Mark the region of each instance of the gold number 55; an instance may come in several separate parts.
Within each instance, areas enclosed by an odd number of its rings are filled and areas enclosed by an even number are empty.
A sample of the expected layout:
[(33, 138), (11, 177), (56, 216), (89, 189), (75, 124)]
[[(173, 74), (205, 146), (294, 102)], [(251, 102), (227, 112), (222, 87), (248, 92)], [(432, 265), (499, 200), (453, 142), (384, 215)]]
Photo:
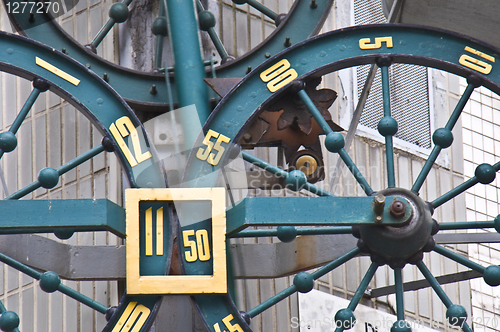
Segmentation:
[[(204, 139), (202, 143), (207, 146), (205, 149), (201, 148), (198, 149), (196, 156), (199, 160), (206, 161), (210, 164), (214, 166), (218, 164), (222, 156), (226, 149), (222, 146), (222, 143), (230, 143), (230, 138), (216, 132), (210, 129)], [(218, 139), (215, 143), (210, 140), (212, 137)], [(213, 150), (217, 151), (217, 154), (211, 153), (212, 149)]]

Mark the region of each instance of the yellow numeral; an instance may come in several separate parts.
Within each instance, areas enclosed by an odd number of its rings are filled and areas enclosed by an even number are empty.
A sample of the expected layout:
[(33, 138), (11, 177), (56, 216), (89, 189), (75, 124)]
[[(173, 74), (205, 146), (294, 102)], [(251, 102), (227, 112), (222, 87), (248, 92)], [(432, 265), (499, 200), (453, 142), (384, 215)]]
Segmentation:
[[(490, 73), (492, 69), (492, 65), (486, 62), (473, 57), (467, 54), (463, 54), (459, 59), (459, 63), (464, 66), (471, 69), (479, 72), (486, 75)], [(466, 46), (465, 51), (469, 52), (482, 58), (486, 60), (494, 63), (495, 59), (494, 57), (479, 51), (470, 47)]]
[(206, 229), (201, 229), (196, 232), (196, 241), (188, 239), (189, 237), (195, 235), (195, 230), (187, 230), (183, 231), (183, 237), (184, 247), (191, 249), (185, 251), (185, 258), (187, 262), (194, 262), (199, 259), (201, 261), (206, 261), (210, 260), (211, 254), (210, 256), (209, 240), (208, 233)]
[[(142, 162), (152, 157), (150, 151), (142, 152), (140, 140), (137, 130), (130, 119), (126, 115), (110, 125), (109, 129), (132, 168), (133, 167)], [(130, 135), (131, 136), (133, 148), (135, 155), (131, 152), (124, 140), (125, 136), (126, 137)]]
[[(202, 143), (207, 146), (205, 149), (199, 148), (197, 152), (196, 157), (204, 162), (205, 160), (210, 164), (216, 166), (219, 162), (222, 156), (225, 151), (225, 147), (222, 147), (222, 143), (230, 143), (230, 138), (216, 132), (210, 129), (204, 139)], [(217, 138), (215, 144), (209, 139), (213, 138)], [(217, 151), (217, 154), (211, 153), (212, 149), (213, 150)]]
[[(145, 216), (145, 256), (153, 256), (153, 216), (152, 208), (146, 209)], [(163, 206), (156, 211), (156, 256), (163, 256)]]
[(113, 329), (112, 332), (139, 332), (142, 327), (150, 314), (150, 309), (141, 304), (137, 305), (137, 302), (130, 302), (126, 308), (122, 315)]
[[(227, 328), (228, 328), (229, 332), (243, 332), (243, 330), (238, 323), (233, 325), (231, 324), (231, 320), (233, 320), (233, 315), (231, 314), (222, 319), (222, 321)], [(217, 332), (221, 332), (219, 325), (219, 323), (215, 323), (217, 324), (214, 324), (214, 330)]]
[(378, 49), (382, 47), (382, 43), (385, 42), (387, 48), (392, 48), (393, 46), (393, 41), (391, 36), (387, 36), (389, 37), (377, 37), (376, 36), (374, 44), (373, 42), (372, 44), (370, 38), (363, 38), (359, 40), (359, 45), (360, 49), (364, 50), (371, 49)]
[(277, 63), (267, 69), (260, 74), (260, 78), (264, 83), (268, 83), (267, 86), (270, 92), (274, 92), (278, 90), (298, 77), (298, 73), (293, 69), (287, 59), (283, 59)]

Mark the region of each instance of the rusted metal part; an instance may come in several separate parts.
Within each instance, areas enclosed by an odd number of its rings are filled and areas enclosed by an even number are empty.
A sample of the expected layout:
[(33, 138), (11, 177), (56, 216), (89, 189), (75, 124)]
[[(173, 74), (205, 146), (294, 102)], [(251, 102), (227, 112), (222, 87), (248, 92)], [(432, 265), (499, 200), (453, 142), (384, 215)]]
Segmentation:
[[(302, 101), (296, 94), (291, 92), (284, 94), (282, 98), (272, 104), (265, 107), (258, 117), (248, 126), (238, 142), (242, 147), (248, 149), (265, 146), (283, 146), (286, 162), (290, 164), (297, 152), (302, 147), (314, 151), (319, 157), (318, 161), (322, 159), (321, 149), (318, 136), (325, 133), (323, 131), (307, 109), (306, 105)], [(332, 105), (337, 96), (336, 92), (330, 89), (316, 89), (322, 78), (316, 78), (306, 83), (305, 90), (310, 97), (333, 131), (341, 131), (344, 129), (332, 121), (328, 108)]]
[(403, 217), (406, 211), (406, 207), (404, 203), (398, 200), (394, 200), (390, 206), (390, 212), (394, 217), (398, 218)]

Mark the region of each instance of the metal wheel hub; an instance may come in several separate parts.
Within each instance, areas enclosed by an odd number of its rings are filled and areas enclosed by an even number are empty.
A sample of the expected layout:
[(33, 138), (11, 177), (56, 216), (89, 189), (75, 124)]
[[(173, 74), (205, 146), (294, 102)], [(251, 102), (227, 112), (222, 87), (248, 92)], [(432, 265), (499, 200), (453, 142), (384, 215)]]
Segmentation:
[[(432, 238), (432, 226), (433, 222), (429, 208), (425, 202), (418, 196), (409, 190), (401, 188), (390, 188), (378, 192), (378, 197), (397, 196), (406, 200), (412, 210), (412, 214), (408, 221), (400, 226), (359, 226), (359, 240), (358, 245), (363, 251), (368, 252), (371, 256), (373, 261), (382, 264), (380, 265), (388, 264), (392, 267), (401, 267), (408, 263), (416, 262), (420, 260), (424, 251), (431, 250), (434, 242)], [(391, 210), (391, 214), (398, 212), (398, 202), (394, 201), (388, 208)]]

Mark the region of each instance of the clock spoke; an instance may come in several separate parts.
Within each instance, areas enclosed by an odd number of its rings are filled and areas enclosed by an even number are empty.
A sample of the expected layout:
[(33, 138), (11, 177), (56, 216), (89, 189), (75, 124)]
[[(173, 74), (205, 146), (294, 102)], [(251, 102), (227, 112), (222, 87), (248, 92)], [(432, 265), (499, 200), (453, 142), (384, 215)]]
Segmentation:
[(325, 140), (325, 147), (331, 152), (338, 153), (341, 158), (344, 162), (359, 184), (368, 196), (374, 192), (344, 148), (344, 138), (341, 134), (332, 130), (305, 90), (300, 90), (298, 94), (311, 114), (320, 126), (323, 131), (327, 136)]
[(465, 321), (467, 317), (466, 313), (465, 308), (459, 305), (454, 305), (446, 294), (442, 288), (439, 283), (426, 266), (423, 261), (419, 261), (416, 265), (422, 273), (438, 296), (446, 307), (447, 308), (446, 315), (449, 324), (456, 326), (460, 326), (464, 332), (473, 332)]
[[(5, 199), (18, 199), (32, 192), (41, 187), (48, 189), (50, 189), (56, 186), (59, 180), (60, 176), (73, 169), (84, 162), (89, 160), (99, 154), (106, 150), (102, 143), (68, 162), (64, 164), (56, 169), (50, 168), (48, 167), (41, 170), (39, 174), (38, 179), (25, 187), (15, 192)], [(103, 141), (106, 139), (105, 137)]]
[(395, 187), (394, 151), (393, 144), (393, 136), (396, 134), (398, 127), (396, 120), (391, 116), (390, 95), (389, 74), (389, 67), (392, 61), (389, 57), (382, 57), (378, 59), (378, 64), (381, 69), (382, 85), (383, 112), (384, 116), (378, 124), (378, 132), (385, 137), (385, 145), (387, 169), (388, 185), (389, 188)]
[(43, 291), (50, 293), (56, 291), (56, 290), (86, 305), (95, 310), (105, 314), (108, 309), (108, 307), (88, 297), (61, 283), (59, 276), (54, 272), (49, 271), (42, 273), (5, 255), (0, 252), (0, 261), (29, 276), (40, 281), (40, 286)]
[(345, 330), (351, 328), (355, 321), (353, 312), (357, 306), (379, 266), (377, 263), (372, 262), (365, 275), (359, 285), (349, 304), (346, 309), (339, 310), (335, 316), (335, 320), (336, 328), (335, 332), (341, 332)]
[(360, 254), (361, 250), (357, 247), (331, 262), (311, 273), (301, 272), (294, 277), (294, 284), (250, 310), (246, 313), (252, 318), (256, 316), (282, 300), (298, 291), (304, 293), (309, 292), (313, 287), (313, 282), (324, 275), (350, 260)]
[(19, 332), (18, 326), (19, 324), (19, 318), (17, 314), (15, 312), (11, 311), (7, 311), (5, 307), (1, 301), (0, 302), (0, 312), (1, 316), (0, 317), (2, 317), (1, 322), (2, 327), (7, 327), (10, 331), (15, 332)]
[(473, 186), (479, 183), (486, 184), (491, 183), (494, 179), (495, 181), (496, 173), (500, 168), (500, 162), (498, 162), (493, 165), (486, 164), (482, 164), (477, 167), (474, 174), (476, 175), (442, 195), (431, 202), (432, 206), (435, 208), (449, 201), (458, 195), (464, 192)]
[(41, 92), (48, 90), (49, 86), (44, 80), (36, 79), (32, 82), (34, 87), (20, 111), (17, 115), (11, 126), (8, 131), (0, 134), (0, 157), (1, 159), (4, 153), (12, 151), (16, 148), (17, 144), (17, 140), (15, 135), (36, 101)]
[(242, 154), (244, 160), (253, 164), (277, 176), (287, 179), (287, 188), (292, 189), (305, 189), (314, 194), (321, 196), (335, 196), (329, 192), (322, 189), (306, 181), (305, 175), (300, 171), (296, 170), (291, 172), (288, 172), (277, 167), (254, 156), (247, 152), (243, 151)]
[(442, 149), (451, 146), (453, 139), (452, 130), (458, 120), (474, 89), (480, 85), (477, 77), (471, 76), (468, 80), (468, 84), (444, 128), (437, 129), (433, 135), (434, 146), (430, 154), (412, 187), (411, 191), (418, 193), (434, 163)]

